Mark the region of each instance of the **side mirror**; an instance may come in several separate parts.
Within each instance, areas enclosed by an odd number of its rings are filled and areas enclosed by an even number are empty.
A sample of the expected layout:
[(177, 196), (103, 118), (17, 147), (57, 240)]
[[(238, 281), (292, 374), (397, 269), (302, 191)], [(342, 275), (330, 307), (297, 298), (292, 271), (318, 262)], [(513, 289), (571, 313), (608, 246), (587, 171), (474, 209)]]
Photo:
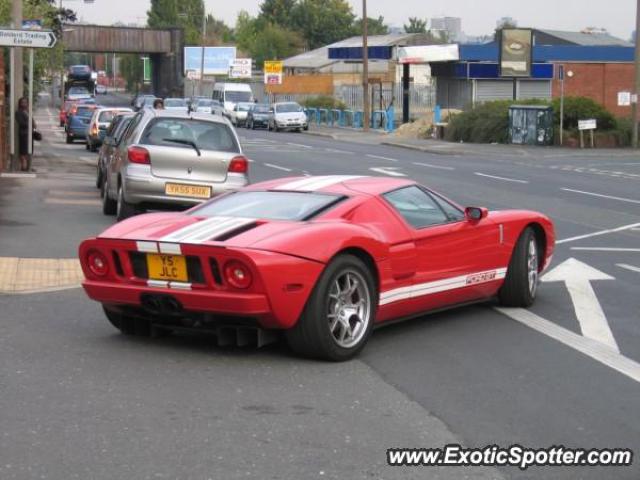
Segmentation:
[(465, 207), (465, 216), (468, 220), (473, 222), (477, 222), (487, 217), (489, 212), (487, 208), (481, 207)]

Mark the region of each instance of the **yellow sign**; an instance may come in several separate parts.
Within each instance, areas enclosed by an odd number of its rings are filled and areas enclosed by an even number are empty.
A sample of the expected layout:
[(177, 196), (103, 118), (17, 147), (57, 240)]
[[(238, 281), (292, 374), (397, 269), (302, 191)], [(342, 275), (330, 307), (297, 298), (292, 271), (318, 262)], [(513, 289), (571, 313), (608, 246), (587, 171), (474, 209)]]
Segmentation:
[(264, 73), (267, 74), (281, 74), (283, 70), (283, 61), (264, 61)]

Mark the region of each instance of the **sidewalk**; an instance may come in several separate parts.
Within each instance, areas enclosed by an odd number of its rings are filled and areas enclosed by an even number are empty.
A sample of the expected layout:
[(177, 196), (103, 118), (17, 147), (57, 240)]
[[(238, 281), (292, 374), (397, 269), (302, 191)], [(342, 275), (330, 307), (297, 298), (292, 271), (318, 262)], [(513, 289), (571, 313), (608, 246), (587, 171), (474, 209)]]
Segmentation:
[(418, 139), (406, 138), (384, 132), (372, 130), (368, 132), (349, 128), (318, 126), (312, 124), (305, 134), (331, 138), (340, 141), (373, 145), (386, 145), (434, 154), (443, 155), (474, 155), (519, 156), (526, 157), (530, 156), (577, 157), (593, 157), (622, 156), (637, 157), (638, 153), (630, 149), (621, 148), (613, 149), (609, 148), (595, 149), (580, 149), (552, 146), (545, 147), (522, 145), (486, 144), (457, 143), (431, 139)]

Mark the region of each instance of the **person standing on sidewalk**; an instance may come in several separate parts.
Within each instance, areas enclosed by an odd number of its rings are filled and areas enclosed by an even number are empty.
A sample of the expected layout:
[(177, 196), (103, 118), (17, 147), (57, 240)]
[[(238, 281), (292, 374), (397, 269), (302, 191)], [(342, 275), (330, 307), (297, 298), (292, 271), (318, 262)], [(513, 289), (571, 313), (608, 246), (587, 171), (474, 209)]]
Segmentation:
[[(28, 100), (25, 96), (19, 99), (18, 105), (18, 109), (15, 114), (15, 117), (18, 128), (19, 149), (20, 167), (21, 171), (29, 171), (31, 166), (31, 156), (29, 152), (29, 131), (30, 127), (32, 130), (36, 128), (35, 121), (29, 122), (29, 105)], [(33, 140), (32, 143), (32, 147), (31, 151), (33, 151)]]

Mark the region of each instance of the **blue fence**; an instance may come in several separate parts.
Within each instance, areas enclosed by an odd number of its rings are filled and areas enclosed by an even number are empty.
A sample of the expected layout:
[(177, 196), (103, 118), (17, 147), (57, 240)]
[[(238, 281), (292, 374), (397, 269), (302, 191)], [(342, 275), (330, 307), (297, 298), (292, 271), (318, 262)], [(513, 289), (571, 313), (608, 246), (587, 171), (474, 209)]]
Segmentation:
[[(320, 126), (347, 128), (354, 128), (358, 129), (363, 128), (363, 122), (364, 112), (360, 110), (347, 110), (316, 108), (306, 108), (305, 111), (310, 124), (314, 124)], [(395, 128), (394, 108), (391, 107), (386, 110), (375, 110), (371, 112), (370, 128), (381, 130), (388, 132), (393, 132)]]

